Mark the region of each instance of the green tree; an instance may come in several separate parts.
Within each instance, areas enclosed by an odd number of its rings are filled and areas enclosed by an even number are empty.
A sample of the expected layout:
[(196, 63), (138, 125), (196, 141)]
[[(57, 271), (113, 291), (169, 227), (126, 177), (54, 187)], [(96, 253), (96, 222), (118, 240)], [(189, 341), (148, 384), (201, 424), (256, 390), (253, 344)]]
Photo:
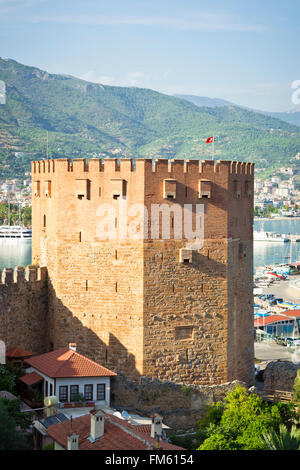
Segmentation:
[(294, 392), (293, 397), (296, 402), (297, 402), (298, 406), (300, 406), (300, 369), (298, 369), (296, 377), (294, 383), (293, 388)]
[(25, 438), (21, 432), (16, 429), (16, 423), (12, 416), (11, 417), (7, 408), (4, 404), (0, 402), (0, 450), (24, 450), (28, 449), (28, 444)]
[(21, 223), (27, 226), (31, 226), (31, 207), (19, 208), (19, 206), (15, 204), (2, 203), (0, 206), (0, 224), (4, 224), (17, 225)]
[(7, 392), (14, 393), (15, 391), (15, 384), (16, 376), (4, 365), (0, 365), (0, 390), (9, 391)]
[(19, 398), (17, 398), (13, 400), (9, 400), (5, 398), (0, 398), (0, 405), (4, 405), (6, 408), (9, 414), (14, 420), (16, 424), (16, 426), (18, 426), (23, 430), (25, 430), (29, 428), (29, 427), (32, 423), (32, 413), (20, 411), (21, 401)]
[(214, 424), (207, 427), (207, 437), (200, 446), (199, 450), (231, 449), (232, 450), (260, 450), (264, 449), (264, 445), (260, 437), (271, 428), (277, 431), (284, 418), (284, 413), (288, 414), (285, 419), (290, 419), (294, 409), (288, 411), (282, 406), (273, 405), (263, 402), (261, 398), (255, 394), (247, 392), (245, 388), (238, 386), (225, 397), (224, 404), (224, 409), (219, 424)]
[(289, 430), (285, 425), (281, 424), (279, 427), (279, 432), (277, 433), (272, 429), (262, 435), (261, 439), (265, 450), (300, 450), (300, 430), (295, 425)]

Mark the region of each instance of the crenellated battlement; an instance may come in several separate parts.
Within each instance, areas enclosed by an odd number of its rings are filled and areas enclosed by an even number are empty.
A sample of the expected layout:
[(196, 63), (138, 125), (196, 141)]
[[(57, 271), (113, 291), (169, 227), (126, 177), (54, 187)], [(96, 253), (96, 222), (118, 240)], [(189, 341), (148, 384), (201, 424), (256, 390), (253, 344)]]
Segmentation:
[(211, 160), (193, 160), (175, 159), (171, 160), (165, 159), (121, 158), (91, 159), (87, 160), (83, 158), (73, 160), (67, 158), (63, 159), (32, 161), (32, 175), (43, 174), (56, 174), (60, 175), (66, 173), (82, 174), (85, 173), (93, 174), (102, 173), (119, 173), (119, 174), (144, 171), (155, 173), (176, 173), (180, 172), (185, 173), (197, 173), (201, 174), (209, 172), (214, 173), (222, 173), (238, 175), (254, 175), (254, 163), (222, 160), (215, 161)]
[(42, 267), (30, 265), (26, 267), (20, 267), (13, 268), (5, 268), (1, 271), (0, 269), (0, 285), (17, 284), (23, 283), (25, 282), (34, 283), (34, 282), (46, 280), (47, 276), (47, 267)]
[[(23, 300), (20, 310), (34, 311), (39, 302), (45, 315), (49, 343), (55, 349), (75, 341), (82, 353), (131, 377), (145, 376), (202, 385), (223, 383), (235, 379), (251, 383), (253, 372), (252, 249), (254, 163), (220, 160), (148, 158), (75, 159), (63, 158), (32, 162), (33, 189), (32, 194), (32, 262), (48, 268), (29, 266), (25, 274), (24, 268), (4, 271), (0, 279), (0, 314), (1, 310), (1, 295)], [(189, 249), (191, 242), (200, 240), (199, 248)], [(48, 274), (48, 283), (36, 282)]]

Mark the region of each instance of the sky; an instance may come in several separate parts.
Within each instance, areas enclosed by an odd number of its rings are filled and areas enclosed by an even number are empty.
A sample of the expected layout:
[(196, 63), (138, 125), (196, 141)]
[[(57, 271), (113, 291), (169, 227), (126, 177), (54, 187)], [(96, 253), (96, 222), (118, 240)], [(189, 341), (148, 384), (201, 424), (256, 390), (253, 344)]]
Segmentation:
[(0, 0), (0, 56), (43, 69), (51, 73), (68, 74), (90, 81), (107, 85), (149, 88), (168, 94), (188, 94), (225, 99), (237, 104), (265, 111), (287, 111), (294, 108), (292, 83), (300, 80), (299, 34), (300, 30), (300, 1), (294, 0), (209, 0), (108, 0)]

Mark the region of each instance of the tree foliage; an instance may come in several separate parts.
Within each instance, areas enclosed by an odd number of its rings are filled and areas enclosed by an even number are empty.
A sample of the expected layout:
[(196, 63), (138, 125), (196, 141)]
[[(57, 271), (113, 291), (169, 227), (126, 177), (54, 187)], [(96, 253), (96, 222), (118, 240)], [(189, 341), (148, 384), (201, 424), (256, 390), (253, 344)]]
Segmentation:
[(0, 390), (3, 391), (7, 391), (11, 393), (15, 393), (15, 383), (16, 377), (14, 373), (12, 373), (7, 366), (0, 364)]
[[(147, 89), (131, 87), (116, 87), (90, 83), (74, 77), (50, 74), (36, 68), (25, 66), (12, 60), (0, 60), (0, 70), (1, 78), (6, 84), (6, 104), (0, 107), (0, 142), (9, 147), (0, 149), (0, 171), (5, 177), (20, 176), (30, 169), (30, 161), (43, 158), (72, 157), (87, 157), (95, 153), (104, 152), (106, 156), (118, 155), (139, 157), (190, 158), (200, 157), (211, 158), (211, 146), (205, 143), (205, 138), (213, 134), (217, 137), (215, 145), (215, 158), (254, 161), (259, 166), (276, 168), (289, 163), (299, 150), (300, 140), (300, 128), (270, 116), (233, 106), (228, 106), (213, 108), (203, 106), (199, 107), (188, 101)], [(15, 157), (16, 150), (24, 152), (24, 157)]]
[[(296, 415), (293, 405), (277, 404), (271, 405), (262, 401), (262, 399), (254, 393), (249, 393), (245, 388), (238, 386), (225, 397), (222, 415), (218, 420), (207, 425), (206, 432), (206, 438), (199, 447), (199, 450), (263, 450), (265, 447), (265, 441), (263, 441), (261, 436), (266, 435), (272, 428), (278, 433), (280, 425), (291, 423)], [(221, 406), (219, 406), (219, 411), (221, 410)]]
[(24, 412), (20, 411), (21, 401), (19, 397), (15, 398), (17, 399), (11, 400), (4, 398), (0, 398), (0, 404), (4, 405), (7, 409), (9, 414), (14, 420), (16, 424), (16, 426), (18, 426), (23, 430), (25, 430), (29, 428), (29, 427), (32, 423), (32, 413), (28, 412)]
[(286, 425), (281, 424), (279, 427), (279, 431), (276, 433), (274, 429), (271, 429), (263, 434), (261, 437), (262, 443), (265, 450), (300, 450), (300, 430), (294, 424), (289, 431)]
[(294, 400), (298, 403), (298, 407), (300, 407), (300, 369), (298, 369), (297, 374), (295, 379), (293, 388), (294, 392), (293, 396)]
[(15, 204), (1, 203), (0, 206), (0, 225), (17, 225), (21, 224), (25, 226), (31, 226), (31, 206), (29, 207), (19, 208), (19, 206)]
[(15, 419), (11, 416), (7, 407), (4, 403), (0, 402), (0, 450), (24, 450), (28, 449), (28, 444), (25, 438), (21, 432), (17, 429), (17, 425)]

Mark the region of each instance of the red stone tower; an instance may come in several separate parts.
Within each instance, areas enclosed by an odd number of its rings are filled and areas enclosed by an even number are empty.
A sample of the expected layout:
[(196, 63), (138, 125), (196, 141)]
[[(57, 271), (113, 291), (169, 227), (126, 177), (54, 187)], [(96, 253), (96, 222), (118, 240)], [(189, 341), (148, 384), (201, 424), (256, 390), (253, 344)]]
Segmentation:
[[(135, 163), (130, 159), (79, 160), (58, 159), (32, 162), (33, 194), (33, 262), (47, 267), (49, 288), (49, 330), (51, 346), (57, 348), (76, 341), (80, 352), (132, 377), (143, 375), (173, 381), (202, 384), (218, 384), (237, 379), (252, 384), (254, 371), (252, 289), (253, 260), (252, 245), (254, 164), (228, 161), (161, 160), (137, 159)], [(203, 207), (204, 214), (203, 246), (193, 245), (194, 241), (182, 229), (188, 208), (195, 231), (197, 227), (197, 207)], [(153, 215), (162, 203), (169, 210), (156, 220)], [(165, 222), (169, 223), (170, 235), (166, 237), (163, 233)], [(103, 227), (110, 227), (109, 238), (103, 238)], [(127, 207), (127, 220), (123, 216), (120, 207)]]

